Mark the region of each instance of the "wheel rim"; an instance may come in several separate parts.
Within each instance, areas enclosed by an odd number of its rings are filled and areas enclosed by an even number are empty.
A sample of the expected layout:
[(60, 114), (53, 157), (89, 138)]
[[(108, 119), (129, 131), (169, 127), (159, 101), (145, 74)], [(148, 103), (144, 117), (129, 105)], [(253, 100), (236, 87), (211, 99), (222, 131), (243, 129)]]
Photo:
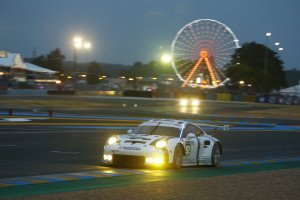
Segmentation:
[(216, 148), (215, 152), (214, 153), (213, 160), (214, 158), (214, 164), (219, 164), (221, 155), (220, 152), (219, 148)]
[(179, 148), (177, 148), (175, 154), (175, 164), (177, 168), (180, 167), (181, 167), (183, 159), (182, 156), (183, 155), (181, 149)]

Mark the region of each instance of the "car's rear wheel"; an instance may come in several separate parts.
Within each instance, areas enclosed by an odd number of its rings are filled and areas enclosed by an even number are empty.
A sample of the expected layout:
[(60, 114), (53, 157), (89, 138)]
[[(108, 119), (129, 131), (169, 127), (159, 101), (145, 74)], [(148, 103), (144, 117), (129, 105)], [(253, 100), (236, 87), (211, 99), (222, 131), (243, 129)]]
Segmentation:
[(180, 169), (182, 167), (183, 159), (183, 148), (179, 145), (178, 144), (175, 148), (174, 152), (173, 161), (173, 168), (178, 169)]
[(217, 143), (215, 143), (212, 150), (211, 159), (211, 166), (214, 166), (215, 167), (219, 165), (221, 158), (221, 148), (219, 144)]

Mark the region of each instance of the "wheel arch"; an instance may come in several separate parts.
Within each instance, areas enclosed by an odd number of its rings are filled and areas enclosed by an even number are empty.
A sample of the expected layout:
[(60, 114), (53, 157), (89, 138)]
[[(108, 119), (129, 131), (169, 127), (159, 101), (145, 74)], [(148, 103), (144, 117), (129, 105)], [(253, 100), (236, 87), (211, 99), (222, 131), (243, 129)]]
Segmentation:
[(221, 142), (217, 141), (217, 142), (214, 143), (217, 144), (220, 146), (221, 155), (223, 155), (223, 151)]

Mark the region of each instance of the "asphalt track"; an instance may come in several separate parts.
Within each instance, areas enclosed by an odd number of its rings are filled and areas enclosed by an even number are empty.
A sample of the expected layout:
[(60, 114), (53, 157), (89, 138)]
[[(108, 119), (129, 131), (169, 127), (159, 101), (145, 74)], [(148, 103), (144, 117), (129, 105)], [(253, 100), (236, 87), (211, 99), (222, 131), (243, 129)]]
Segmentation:
[[(30, 187), (59, 186), (55, 184), (74, 185), (65, 190), (81, 189), (75, 186), (83, 181), (85, 186), (90, 181), (96, 184), (97, 188), (115, 186), (120, 184), (120, 178), (123, 184), (135, 184), (147, 181), (151, 173), (169, 174), (169, 180), (175, 177), (183, 178), (203, 176), (199, 170), (211, 175), (217, 171), (216, 176), (229, 171), (239, 172), (251, 170), (263, 170), (275, 168), (291, 168), (299, 166), (300, 150), (299, 146), (300, 136), (300, 124), (298, 119), (266, 118), (255, 116), (243, 115), (245, 110), (265, 109), (264, 107), (245, 104), (231, 104), (219, 102), (208, 102), (200, 108), (179, 108), (176, 101), (164, 100), (151, 100), (107, 99), (101, 99), (103, 106), (95, 108), (70, 109), (66, 108), (51, 108), (53, 114), (49, 117), (49, 108), (42, 108), (14, 107), (12, 116), (8, 116), (8, 107), (2, 106), (0, 110), (0, 196), (20, 196), (26, 194), (22, 192), (12, 194), (13, 190), (21, 190), (32, 191)], [(224, 147), (224, 154), (221, 167), (217, 169), (207, 168), (186, 169), (179, 171), (152, 171), (141, 169), (122, 169), (122, 172), (114, 168), (103, 168), (99, 162), (105, 140), (111, 135), (123, 133), (149, 118), (168, 118), (168, 117), (209, 124), (230, 124), (230, 131), (220, 131), (206, 130), (211, 134), (220, 139)], [(56, 190), (39, 189), (39, 191), (50, 192), (59, 192)], [(84, 97), (90, 101), (95, 101), (94, 97)], [(119, 176), (120, 173), (131, 176)], [(138, 177), (137, 181), (133, 181), (134, 177)], [(57, 179), (53, 182), (49, 179)]]

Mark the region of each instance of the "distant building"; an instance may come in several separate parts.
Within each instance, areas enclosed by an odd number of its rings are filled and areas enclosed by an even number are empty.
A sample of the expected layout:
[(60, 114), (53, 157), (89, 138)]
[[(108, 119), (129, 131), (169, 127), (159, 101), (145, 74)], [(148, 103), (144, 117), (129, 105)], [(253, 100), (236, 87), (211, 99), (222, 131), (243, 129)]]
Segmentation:
[(0, 51), (0, 88), (4, 89), (7, 88), (19, 88), (23, 89), (27, 88), (34, 89), (56, 89), (57, 76), (57, 72), (55, 71), (40, 67), (30, 63), (25, 63), (21, 55), (16, 53), (12, 53), (5, 51)]
[(299, 80), (299, 84), (291, 87), (279, 90), (279, 93), (283, 95), (287, 95), (294, 96), (292, 95), (299, 97), (300, 97), (300, 82)]

